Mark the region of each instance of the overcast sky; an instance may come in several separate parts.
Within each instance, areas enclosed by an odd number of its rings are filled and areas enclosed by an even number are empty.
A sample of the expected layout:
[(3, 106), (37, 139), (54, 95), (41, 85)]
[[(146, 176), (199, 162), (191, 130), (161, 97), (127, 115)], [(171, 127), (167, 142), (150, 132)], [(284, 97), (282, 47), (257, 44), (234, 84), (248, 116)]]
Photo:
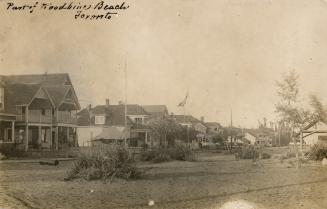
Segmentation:
[(309, 93), (315, 93), (323, 99), (327, 94), (326, 82), (327, 78), (327, 4), (323, 1), (291, 0), (227, 0), (223, 1), (213, 0), (136, 0), (127, 2), (131, 7), (109, 21), (90, 21), (74, 20), (72, 12), (49, 13), (35, 12), (31, 14), (5, 11), (6, 1), (0, 1), (0, 74), (59, 73), (69, 73), (83, 107), (90, 102), (94, 105), (104, 103), (106, 98), (110, 98), (112, 105), (124, 99), (124, 78), (123, 67), (126, 58), (128, 83), (127, 88), (128, 103), (145, 104), (166, 104), (171, 112), (182, 114), (182, 109), (177, 107), (189, 88), (189, 99), (186, 105), (186, 112), (197, 117), (204, 116), (206, 121), (218, 121), (225, 125), (230, 123), (230, 109), (233, 109), (233, 122), (238, 126), (255, 127), (262, 118), (274, 119), (274, 106), (277, 101), (275, 81), (281, 78), (282, 74), (294, 69), (300, 76), (301, 98), (306, 99)]

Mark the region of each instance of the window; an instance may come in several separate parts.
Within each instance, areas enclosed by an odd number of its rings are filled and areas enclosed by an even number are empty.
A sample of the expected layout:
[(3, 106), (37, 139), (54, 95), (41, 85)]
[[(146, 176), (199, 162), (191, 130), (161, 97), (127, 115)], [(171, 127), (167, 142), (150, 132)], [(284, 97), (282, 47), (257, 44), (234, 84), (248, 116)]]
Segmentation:
[(46, 112), (45, 109), (41, 109), (41, 114), (44, 116)]
[(4, 109), (4, 88), (2, 87), (0, 87), (0, 109)]
[(135, 118), (135, 123), (138, 124), (142, 124), (142, 118)]
[(95, 116), (95, 124), (100, 125), (106, 124), (105, 123), (105, 116), (101, 115), (97, 116)]
[(4, 138), (3, 142), (13, 142), (12, 135), (12, 129), (10, 128), (4, 128), (4, 134), (3, 138), (4, 136), (3, 140)]

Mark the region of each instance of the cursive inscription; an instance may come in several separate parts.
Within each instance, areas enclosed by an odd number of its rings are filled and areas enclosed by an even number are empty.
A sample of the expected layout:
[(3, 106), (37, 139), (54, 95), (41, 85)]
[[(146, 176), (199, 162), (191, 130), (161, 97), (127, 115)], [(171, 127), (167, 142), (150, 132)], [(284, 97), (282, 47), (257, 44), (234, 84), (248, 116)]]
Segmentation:
[(21, 4), (14, 2), (6, 2), (6, 10), (14, 12), (22, 12), (33, 13), (37, 11), (55, 12), (60, 11), (69, 11), (73, 12), (74, 19), (93, 20), (99, 20), (103, 19), (106, 20), (110, 20), (114, 15), (118, 15), (122, 11), (127, 10), (129, 7), (126, 2), (122, 2), (117, 4), (111, 4), (104, 1), (100, 1), (93, 3), (83, 3), (74, 1), (61, 3), (45, 2), (36, 1), (32, 4), (27, 4), (25, 3)]

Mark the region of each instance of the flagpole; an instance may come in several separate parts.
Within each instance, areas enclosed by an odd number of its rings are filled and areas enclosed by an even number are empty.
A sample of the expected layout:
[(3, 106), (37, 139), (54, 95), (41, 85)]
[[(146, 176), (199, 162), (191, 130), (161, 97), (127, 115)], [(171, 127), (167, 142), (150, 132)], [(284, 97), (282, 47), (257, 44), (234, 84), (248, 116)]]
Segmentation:
[[(126, 56), (125, 58), (124, 69), (125, 87), (124, 85), (125, 93), (124, 91), (125, 95), (125, 99), (124, 112), (124, 121), (125, 131), (127, 128), (127, 67)], [(124, 141), (124, 145), (126, 148), (127, 144), (127, 137), (125, 134)]]

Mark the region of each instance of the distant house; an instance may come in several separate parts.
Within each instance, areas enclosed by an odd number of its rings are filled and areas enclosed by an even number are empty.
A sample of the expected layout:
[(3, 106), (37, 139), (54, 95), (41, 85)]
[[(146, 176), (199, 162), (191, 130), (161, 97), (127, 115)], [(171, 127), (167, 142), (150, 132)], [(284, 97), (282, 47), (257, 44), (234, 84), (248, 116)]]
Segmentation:
[(71, 81), (68, 74), (40, 74), (36, 75), (18, 75), (0, 76), (0, 147), (11, 147), (11, 149), (22, 150), (29, 151), (27, 150), (59, 149), (78, 146), (76, 135), (76, 113), (80, 106)]
[(126, 118), (125, 115), (125, 104), (114, 105), (110, 105), (109, 100), (106, 100), (106, 105), (98, 105), (93, 108), (89, 106), (78, 113), (78, 133), (80, 144), (86, 146), (90, 146), (91, 141), (97, 138), (101, 134), (105, 132), (109, 135), (109, 131), (117, 130), (123, 128), (128, 128), (129, 132), (129, 137), (126, 142), (118, 142), (121, 143), (126, 143), (132, 147), (138, 147), (142, 146), (146, 144), (151, 146), (150, 134), (150, 129), (146, 125), (147, 120), (151, 116), (140, 106), (135, 104), (130, 104), (126, 105)]
[(194, 117), (190, 115), (173, 115), (172, 117), (175, 119), (176, 123), (177, 123), (183, 126), (187, 126), (189, 128), (193, 127), (194, 129), (200, 133), (205, 134), (206, 134), (207, 130), (207, 128), (201, 121)]
[(326, 122), (320, 121), (316, 121), (309, 124), (304, 128), (302, 132), (303, 140), (305, 143), (306, 144), (311, 146), (315, 144), (320, 144), (327, 145), (327, 126)]
[(213, 134), (222, 134), (223, 132), (223, 127), (221, 126), (222, 125), (216, 122), (207, 122), (204, 124), (207, 128), (207, 132)]
[(272, 144), (272, 138), (270, 132), (270, 130), (266, 129), (265, 130), (257, 129), (247, 129), (249, 130), (245, 130), (243, 138), (250, 142), (250, 144), (254, 145), (271, 146)]
[(256, 144), (257, 141), (256, 138), (257, 140), (256, 136), (248, 132), (247, 131), (244, 135), (243, 139), (244, 139), (248, 141), (249, 141), (249, 143), (253, 145)]
[(167, 105), (142, 105), (142, 108), (148, 113), (149, 113), (151, 118), (158, 119), (163, 119), (168, 117), (169, 115), (168, 110), (166, 106)]

